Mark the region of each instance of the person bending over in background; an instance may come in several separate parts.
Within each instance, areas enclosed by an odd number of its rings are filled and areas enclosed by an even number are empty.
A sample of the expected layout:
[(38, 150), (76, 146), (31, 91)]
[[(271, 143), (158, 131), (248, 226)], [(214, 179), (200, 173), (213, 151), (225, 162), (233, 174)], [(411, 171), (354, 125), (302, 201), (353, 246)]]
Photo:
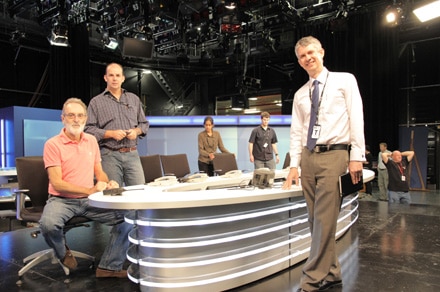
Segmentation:
[(207, 116), (204, 120), (204, 128), (206, 129), (198, 134), (198, 150), (199, 154), (198, 159), (198, 165), (199, 171), (208, 174), (209, 177), (214, 175), (213, 163), (212, 162), (218, 149), (223, 153), (231, 153), (224, 147), (220, 132), (213, 130), (214, 126), (214, 122), (212, 116)]

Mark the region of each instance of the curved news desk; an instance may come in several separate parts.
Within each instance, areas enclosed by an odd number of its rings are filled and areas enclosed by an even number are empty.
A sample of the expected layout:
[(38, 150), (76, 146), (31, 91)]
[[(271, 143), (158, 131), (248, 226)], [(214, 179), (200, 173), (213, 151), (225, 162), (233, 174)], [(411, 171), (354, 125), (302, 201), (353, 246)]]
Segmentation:
[[(293, 187), (290, 191), (282, 190), (280, 185), (270, 189), (260, 189), (233, 187), (239, 185), (246, 185), (252, 177), (248, 173), (236, 178), (213, 177), (202, 183), (185, 183), (172, 186), (131, 186), (120, 196), (104, 196), (101, 191), (90, 196), (90, 205), (102, 208), (137, 210), (126, 217), (126, 221), (136, 225), (128, 237), (132, 244), (127, 253), (128, 259), (132, 262), (128, 271), (129, 278), (134, 282), (139, 283), (141, 291), (221, 291), (244, 285), (275, 273), (304, 260), (309, 255), (310, 237), (306, 206), (300, 187)], [(357, 194), (345, 197), (338, 220), (336, 238), (342, 236), (358, 218)], [(364, 181), (372, 180), (374, 175), (373, 171), (364, 171)], [(283, 176), (283, 172), (277, 172), (277, 176)]]

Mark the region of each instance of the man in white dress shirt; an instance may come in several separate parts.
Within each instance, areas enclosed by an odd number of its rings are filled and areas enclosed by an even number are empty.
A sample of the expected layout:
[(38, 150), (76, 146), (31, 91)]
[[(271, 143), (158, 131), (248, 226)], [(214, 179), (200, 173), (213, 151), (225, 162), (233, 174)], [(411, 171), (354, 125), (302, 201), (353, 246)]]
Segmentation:
[(382, 154), (387, 154), (387, 156), (391, 156), (391, 150), (390, 152), (387, 148), (387, 143), (383, 142), (379, 143), (380, 151), (378, 155), (378, 167), (377, 165), (378, 174), (379, 200), (384, 201), (388, 201), (388, 183), (389, 181), (387, 168), (385, 164), (383, 163)]
[[(299, 64), (309, 74), (309, 81), (302, 86), (295, 94), (293, 102), (290, 138), (290, 153), (291, 159), (290, 170), (283, 188), (290, 189), (293, 180), (298, 186), (300, 177), (307, 206), (312, 242), (308, 259), (304, 265), (299, 291), (324, 291), (342, 284), (341, 268), (336, 255), (335, 235), (341, 200), (338, 183), (338, 177), (349, 169), (353, 183), (357, 183), (361, 179), (363, 166), (365, 159), (365, 145), (362, 100), (355, 77), (351, 73), (331, 72), (323, 66), (324, 51), (319, 40), (310, 36), (299, 40), (294, 48)], [(313, 133), (311, 138), (315, 139), (316, 146), (308, 146), (308, 133), (311, 114), (312, 93), (316, 79), (318, 81), (319, 101), (314, 108), (317, 117), (313, 127)]]

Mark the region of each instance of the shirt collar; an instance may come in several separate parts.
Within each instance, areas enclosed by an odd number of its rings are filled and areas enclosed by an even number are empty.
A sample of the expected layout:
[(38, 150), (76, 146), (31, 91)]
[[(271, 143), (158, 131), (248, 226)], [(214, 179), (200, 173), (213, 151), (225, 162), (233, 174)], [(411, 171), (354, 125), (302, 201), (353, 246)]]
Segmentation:
[[(76, 141), (71, 140), (65, 133), (65, 128), (63, 128), (60, 133), (59, 135), (63, 144), (76, 143)], [(86, 135), (82, 131), (80, 142), (88, 140)]]
[[(114, 98), (113, 94), (106, 88), (103, 93), (103, 95), (112, 97)], [(127, 92), (127, 90), (123, 88), (122, 89), (122, 94), (121, 96)]]
[(313, 84), (314, 80), (318, 80), (320, 84), (324, 84), (325, 83), (327, 78), (327, 74), (329, 74), (329, 72), (327, 68), (325, 66), (323, 69), (316, 79), (310, 78), (310, 88)]

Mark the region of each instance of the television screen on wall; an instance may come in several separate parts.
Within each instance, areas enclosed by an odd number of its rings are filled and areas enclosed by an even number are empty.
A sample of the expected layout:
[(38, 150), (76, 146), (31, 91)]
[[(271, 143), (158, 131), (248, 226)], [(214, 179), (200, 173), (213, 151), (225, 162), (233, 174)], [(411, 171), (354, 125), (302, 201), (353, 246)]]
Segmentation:
[(45, 142), (50, 138), (60, 133), (60, 132), (63, 127), (62, 121), (28, 120), (24, 119), (23, 122), (23, 138), (24, 156), (42, 156)]

